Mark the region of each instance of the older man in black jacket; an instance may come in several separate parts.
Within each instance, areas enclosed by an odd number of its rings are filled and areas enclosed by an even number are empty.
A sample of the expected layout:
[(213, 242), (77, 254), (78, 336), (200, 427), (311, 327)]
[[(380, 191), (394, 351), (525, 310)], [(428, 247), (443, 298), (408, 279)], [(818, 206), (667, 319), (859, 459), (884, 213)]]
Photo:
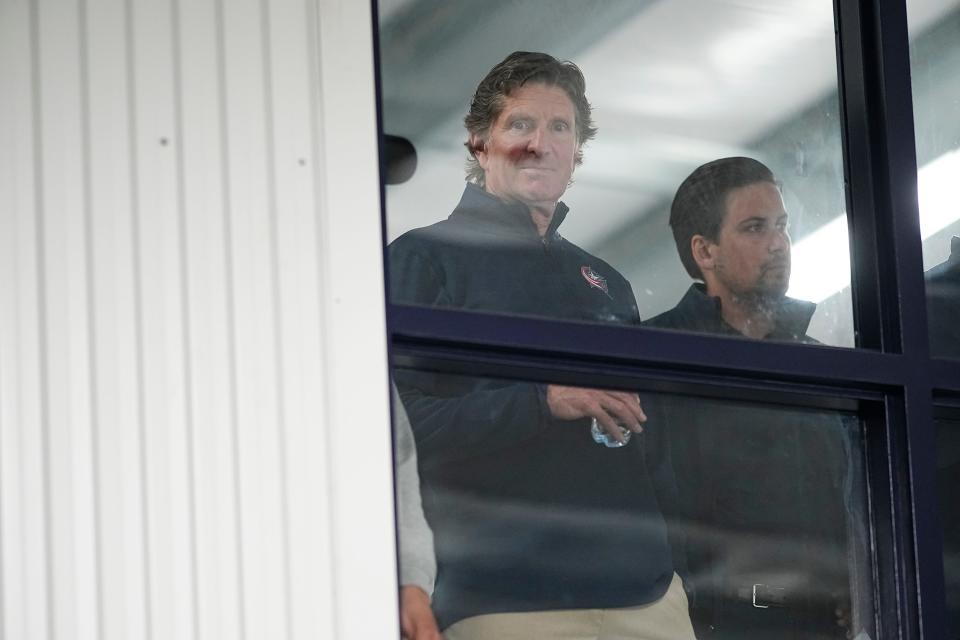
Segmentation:
[[(447, 640), (556, 638), (664, 640), (693, 639), (686, 598), (675, 571), (660, 506), (664, 488), (674, 490), (663, 430), (640, 430), (645, 417), (636, 394), (514, 381), (502, 381), (398, 370), (395, 377), (416, 436), (424, 494), (424, 509), (434, 531), (439, 569), (433, 604)], [(467, 118), (470, 183), (449, 219), (403, 235), (390, 245), (390, 286), (395, 302), (514, 314), (544, 315), (571, 320), (636, 324), (640, 320), (630, 284), (613, 267), (563, 238), (558, 230), (568, 211), (560, 200), (581, 157), (581, 147), (594, 133), (583, 77), (577, 66), (541, 53), (516, 52), (494, 67), (476, 90)], [(607, 431), (607, 445), (593, 441), (591, 419)]]

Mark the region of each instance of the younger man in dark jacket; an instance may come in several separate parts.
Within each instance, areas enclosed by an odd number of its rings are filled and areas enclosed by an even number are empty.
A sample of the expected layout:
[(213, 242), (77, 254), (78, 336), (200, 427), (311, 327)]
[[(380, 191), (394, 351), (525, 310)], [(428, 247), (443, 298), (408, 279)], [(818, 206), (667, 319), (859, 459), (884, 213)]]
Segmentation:
[[(652, 424), (661, 422), (669, 435), (680, 498), (679, 517), (687, 532), (687, 560), (695, 598), (690, 610), (699, 638), (778, 639), (844, 638), (849, 613), (846, 496), (849, 492), (847, 460), (855, 431), (834, 414), (716, 400), (664, 400), (648, 404)], [(696, 169), (680, 186), (672, 205), (670, 221), (680, 257), (688, 273), (696, 280), (676, 307), (646, 323), (651, 326), (766, 340), (816, 342), (805, 333), (816, 305), (786, 297), (791, 269), (788, 217), (778, 185), (769, 168), (751, 158), (735, 157), (713, 161)]]

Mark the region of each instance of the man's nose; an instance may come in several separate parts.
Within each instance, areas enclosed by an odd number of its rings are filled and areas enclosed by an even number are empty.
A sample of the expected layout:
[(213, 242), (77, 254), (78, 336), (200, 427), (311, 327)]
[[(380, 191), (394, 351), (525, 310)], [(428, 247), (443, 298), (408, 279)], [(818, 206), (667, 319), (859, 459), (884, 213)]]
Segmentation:
[(527, 141), (527, 151), (538, 155), (542, 155), (546, 148), (545, 139), (546, 132), (542, 126), (535, 126), (531, 131)]
[(789, 251), (791, 244), (791, 240), (788, 232), (784, 229), (775, 229), (772, 236), (769, 249), (771, 253), (777, 253)]

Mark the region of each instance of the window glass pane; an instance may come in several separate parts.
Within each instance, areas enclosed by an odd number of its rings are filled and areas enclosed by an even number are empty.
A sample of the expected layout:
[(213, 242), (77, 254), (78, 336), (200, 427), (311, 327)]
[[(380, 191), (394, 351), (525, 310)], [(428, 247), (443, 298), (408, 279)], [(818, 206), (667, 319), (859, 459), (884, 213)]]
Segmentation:
[[(417, 446), (422, 502), (434, 539), (438, 569), (433, 604), (441, 629), (451, 626), (447, 638), (498, 637), (692, 638), (692, 627), (700, 638), (875, 638), (861, 428), (856, 416), (841, 412), (688, 396), (606, 391), (397, 369), (393, 375)], [(427, 537), (400, 527), (400, 553)], [(623, 431), (610, 420), (635, 428), (643, 418), (642, 431)], [(398, 432), (408, 428), (404, 419), (397, 419)]]
[(933, 356), (960, 357), (960, 244), (956, 238), (960, 233), (960, 140), (960, 3), (956, 0), (909, 0), (908, 7), (911, 43), (911, 62), (918, 170), (918, 191), (924, 266), (926, 273), (931, 349)]
[(953, 640), (960, 638), (960, 500), (958, 494), (960, 483), (960, 420), (937, 420), (937, 477), (944, 542), (944, 570), (946, 587), (948, 639)]
[[(383, 132), (412, 141), (417, 158), (415, 167), (401, 145), (389, 144), (386, 207), (393, 302), (439, 305), (514, 314), (543, 315), (585, 321), (634, 322), (651, 319), (680, 305), (680, 312), (656, 322), (661, 327), (850, 346), (854, 343), (832, 1), (800, 0), (770, 4), (761, 0), (564, 1), (551, 3), (549, 12), (539, 0), (484, 3), (382, 0), (379, 10)], [(512, 57), (513, 76), (497, 65), (515, 51), (541, 51), (576, 64), (584, 75), (596, 136), (586, 126), (588, 113), (566, 72), (529, 74), (528, 68), (554, 68), (529, 56)], [(703, 164), (730, 156), (757, 159), (772, 172), (747, 161), (727, 161), (701, 173), (681, 194), (671, 231), (671, 208), (682, 182)], [(496, 81), (470, 104), (483, 78), (497, 66)], [(708, 290), (692, 288), (691, 273), (708, 281)], [(570, 208), (564, 219), (553, 207), (558, 199)]]

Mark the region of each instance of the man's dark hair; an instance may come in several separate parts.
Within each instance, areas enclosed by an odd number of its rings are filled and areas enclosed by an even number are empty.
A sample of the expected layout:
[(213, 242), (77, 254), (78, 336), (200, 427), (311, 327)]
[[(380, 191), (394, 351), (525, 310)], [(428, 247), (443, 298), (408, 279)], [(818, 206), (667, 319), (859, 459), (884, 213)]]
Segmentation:
[(467, 180), (484, 186), (484, 173), (476, 158), (476, 151), (469, 138), (475, 136), (485, 139), (490, 129), (503, 110), (506, 97), (519, 87), (529, 83), (539, 83), (564, 89), (575, 109), (575, 128), (578, 146), (575, 158), (576, 165), (582, 164), (582, 154), (580, 145), (594, 137), (597, 131), (591, 118), (591, 107), (585, 95), (585, 80), (580, 69), (572, 62), (559, 60), (545, 53), (516, 51), (510, 54), (501, 62), (492, 68), (478, 86), (472, 99), (469, 111), (464, 120), (469, 136), (465, 144), (470, 154), (467, 164)]
[(716, 243), (726, 212), (726, 202), (728, 194), (735, 189), (764, 182), (779, 186), (771, 170), (759, 161), (746, 157), (730, 157), (712, 161), (697, 168), (682, 182), (672, 202), (669, 223), (672, 230), (680, 258), (688, 274), (694, 279), (703, 279), (703, 275), (692, 254), (691, 240), (694, 235), (701, 235)]

